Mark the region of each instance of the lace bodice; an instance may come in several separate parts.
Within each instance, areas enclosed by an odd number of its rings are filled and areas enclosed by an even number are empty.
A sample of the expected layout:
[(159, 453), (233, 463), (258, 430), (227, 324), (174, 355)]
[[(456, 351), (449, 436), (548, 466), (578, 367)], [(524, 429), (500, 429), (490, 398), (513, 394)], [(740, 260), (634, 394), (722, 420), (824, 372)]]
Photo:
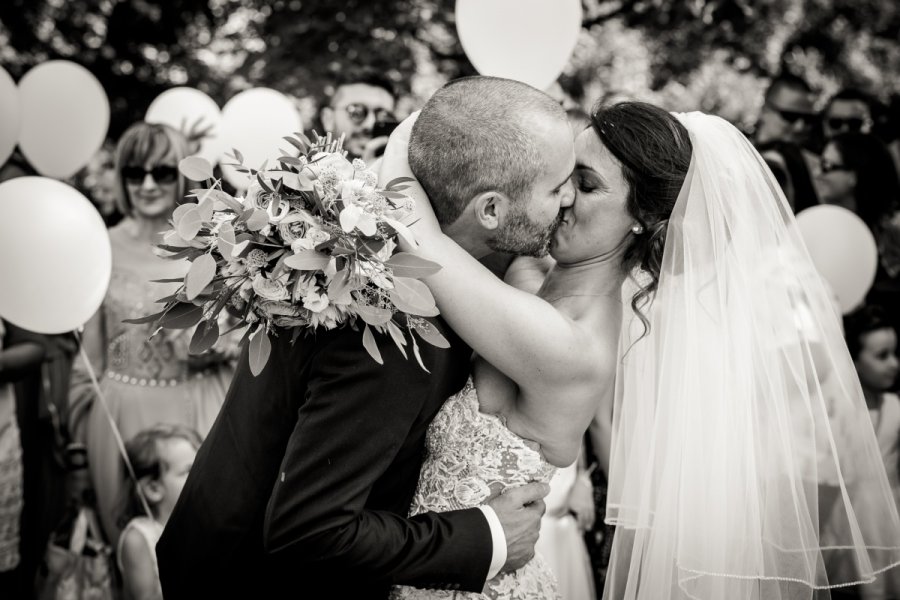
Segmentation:
[[(411, 508), (411, 515), (431, 511), (442, 512), (479, 506), (507, 487), (518, 486), (534, 481), (549, 482), (556, 469), (541, 456), (535, 444), (526, 441), (509, 430), (501, 417), (480, 412), (476, 390), (471, 379), (462, 390), (446, 402), (430, 426), (426, 438), (427, 453)], [(483, 594), (437, 590), (423, 590), (407, 587), (394, 588), (392, 599), (419, 598), (487, 598), (507, 600), (557, 598), (556, 582), (550, 570), (539, 555), (518, 571), (498, 575), (487, 583)]]

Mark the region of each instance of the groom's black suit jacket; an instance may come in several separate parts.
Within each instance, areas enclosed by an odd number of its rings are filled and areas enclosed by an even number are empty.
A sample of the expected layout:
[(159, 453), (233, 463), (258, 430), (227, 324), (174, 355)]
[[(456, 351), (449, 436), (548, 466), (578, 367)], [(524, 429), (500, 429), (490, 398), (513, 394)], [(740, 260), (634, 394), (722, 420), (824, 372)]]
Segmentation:
[(478, 509), (406, 517), (416, 486), (423, 457), (425, 430), (445, 400), (463, 387), (469, 371), (470, 349), (439, 320), (437, 324), (451, 343), (451, 350), (441, 350), (419, 340), (423, 361), (432, 373), (423, 372), (413, 357), (404, 360), (388, 336), (376, 336), (385, 365), (378, 365), (363, 348), (360, 333), (345, 328), (290, 341), (290, 332), (280, 332), (265, 369), (257, 378), (250, 373), (246, 348), (220, 414), (199, 451), (184, 488), (156, 549), (165, 600), (208, 598), (385, 598), (392, 583), (481, 591), (492, 556), (490, 527)]

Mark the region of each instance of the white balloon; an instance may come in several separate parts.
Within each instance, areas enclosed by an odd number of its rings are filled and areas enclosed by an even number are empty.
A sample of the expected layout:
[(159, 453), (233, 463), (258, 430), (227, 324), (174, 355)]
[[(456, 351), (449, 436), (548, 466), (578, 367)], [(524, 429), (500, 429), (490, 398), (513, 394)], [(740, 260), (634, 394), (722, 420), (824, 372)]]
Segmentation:
[[(273, 168), (276, 164), (276, 160), (281, 154), (278, 148), (293, 149), (283, 138), (303, 129), (299, 113), (293, 103), (281, 93), (267, 88), (254, 88), (240, 93), (229, 100), (223, 108), (223, 138), (229, 153), (233, 147), (243, 155), (245, 167), (257, 169), (266, 161)], [(231, 184), (240, 189), (248, 187), (247, 175), (223, 165), (223, 175)], [(226, 158), (223, 162), (233, 162)]]
[(842, 312), (846, 314), (859, 306), (873, 284), (877, 268), (877, 247), (874, 237), (868, 227), (856, 214), (842, 207), (831, 205), (818, 205), (802, 211), (796, 216), (799, 229), (815, 266), (832, 288), (838, 299)]
[(15, 83), (11, 76), (0, 66), (0, 165), (4, 164), (14, 150), (19, 136), (21, 117), (19, 93)]
[(19, 82), (19, 95), (22, 111), (19, 145), (27, 160), (40, 174), (57, 178), (67, 178), (85, 166), (101, 146), (107, 134), (110, 117), (110, 108), (106, 94), (98, 80), (84, 67), (70, 61), (56, 60), (43, 63), (31, 69)]
[(155, 98), (148, 108), (145, 117), (146, 122), (167, 124), (187, 134), (191, 128), (205, 129), (212, 127), (208, 135), (203, 138), (197, 154), (215, 164), (226, 148), (222, 135), (222, 114), (216, 102), (202, 91), (186, 87), (177, 87), (165, 91)]
[(582, 9), (581, 0), (456, 0), (456, 26), (460, 41), (467, 56), (480, 74), (520, 80), (542, 91), (555, 81), (567, 63), (575, 47), (581, 27)]
[(96, 209), (80, 192), (65, 184), (50, 178), (29, 176), (8, 180), (0, 185), (0, 257), (0, 315), (5, 319), (28, 330), (49, 334), (71, 331), (83, 325), (100, 307), (109, 283), (112, 265), (110, 240), (103, 221)]

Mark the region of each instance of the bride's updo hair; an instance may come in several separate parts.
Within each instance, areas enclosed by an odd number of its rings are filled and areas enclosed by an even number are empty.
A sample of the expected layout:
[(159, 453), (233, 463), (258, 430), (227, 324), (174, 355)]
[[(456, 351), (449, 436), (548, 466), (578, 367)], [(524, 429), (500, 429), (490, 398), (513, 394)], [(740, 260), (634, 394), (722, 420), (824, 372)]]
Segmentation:
[(638, 266), (651, 277), (632, 300), (632, 306), (641, 317), (640, 307), (644, 305), (658, 285), (668, 222), (690, 165), (692, 148), (688, 131), (678, 120), (667, 111), (648, 103), (628, 101), (610, 105), (597, 105), (591, 115), (591, 126), (603, 144), (621, 164), (624, 176), (629, 188), (626, 206), (628, 211), (642, 227), (643, 231), (634, 235), (624, 254), (623, 267), (629, 273)]

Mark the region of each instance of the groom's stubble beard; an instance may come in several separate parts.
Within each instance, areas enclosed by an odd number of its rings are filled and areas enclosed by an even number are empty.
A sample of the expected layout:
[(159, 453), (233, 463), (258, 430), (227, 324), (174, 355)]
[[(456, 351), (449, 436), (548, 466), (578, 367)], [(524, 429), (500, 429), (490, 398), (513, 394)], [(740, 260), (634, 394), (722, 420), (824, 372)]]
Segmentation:
[(561, 213), (558, 213), (554, 220), (548, 225), (539, 224), (529, 219), (527, 212), (522, 208), (510, 213), (503, 226), (499, 228), (493, 237), (487, 240), (487, 245), (492, 251), (524, 256), (542, 257), (548, 254), (551, 240), (561, 221)]

